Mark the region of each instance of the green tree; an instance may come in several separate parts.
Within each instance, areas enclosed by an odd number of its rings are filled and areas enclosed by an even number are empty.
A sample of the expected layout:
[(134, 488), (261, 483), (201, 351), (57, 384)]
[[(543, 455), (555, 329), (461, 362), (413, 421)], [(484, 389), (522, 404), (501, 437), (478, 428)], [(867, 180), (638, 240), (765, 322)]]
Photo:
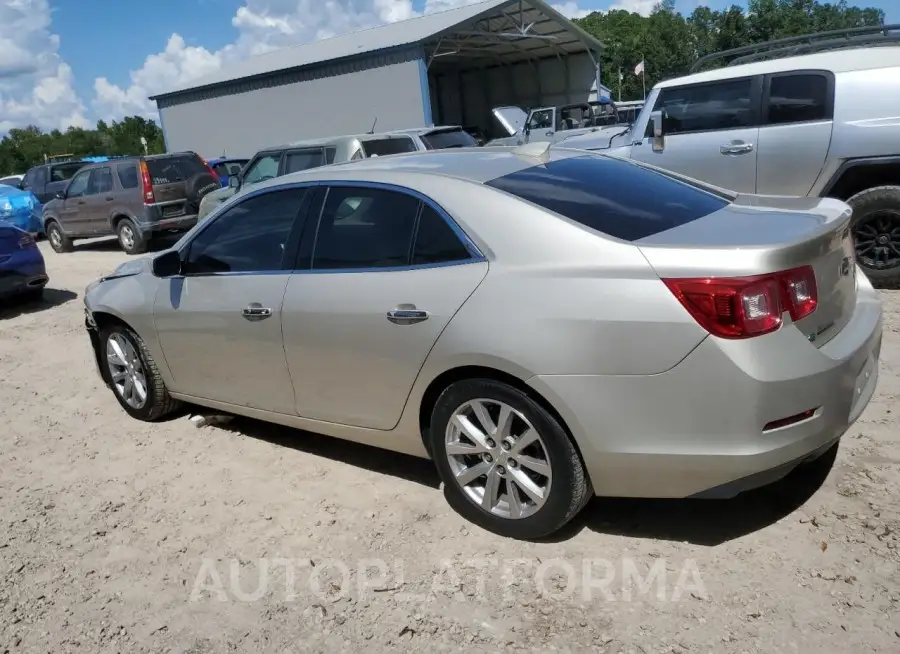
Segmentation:
[(78, 157), (85, 156), (143, 154), (142, 137), (146, 139), (149, 153), (160, 153), (165, 151), (161, 129), (154, 121), (138, 116), (130, 116), (108, 124), (104, 121), (99, 121), (95, 129), (85, 129), (78, 127), (70, 127), (64, 131), (56, 130), (45, 132), (34, 126), (13, 129), (0, 140), (0, 176), (12, 174), (22, 174), (29, 168), (44, 161), (46, 157), (66, 154)]
[(606, 47), (602, 55), (602, 80), (619, 98), (620, 85), (617, 74), (622, 71), (621, 96), (623, 100), (641, 99), (643, 92), (640, 76), (634, 75), (634, 67), (643, 59), (645, 63), (646, 89), (650, 88), (659, 81), (688, 73), (694, 61), (704, 55), (771, 40), (829, 30), (880, 25), (884, 23), (884, 12), (875, 8), (862, 8), (850, 5), (844, 0), (834, 3), (821, 3), (816, 0), (749, 0), (746, 9), (735, 4), (721, 11), (699, 6), (687, 17), (677, 12), (675, 0), (663, 0), (648, 17), (619, 10), (604, 13), (596, 12), (576, 21), (581, 27), (599, 39)]

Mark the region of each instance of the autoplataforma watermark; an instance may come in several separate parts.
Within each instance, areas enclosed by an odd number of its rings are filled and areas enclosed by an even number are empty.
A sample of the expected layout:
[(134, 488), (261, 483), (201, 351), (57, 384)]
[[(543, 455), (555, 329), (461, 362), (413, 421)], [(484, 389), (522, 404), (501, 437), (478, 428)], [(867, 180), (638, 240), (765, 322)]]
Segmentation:
[(390, 592), (395, 601), (424, 603), (448, 596), (462, 602), (487, 602), (500, 592), (506, 600), (523, 594), (556, 600), (589, 603), (597, 601), (615, 602), (646, 601), (676, 602), (690, 595), (706, 599), (707, 593), (699, 568), (694, 560), (689, 558), (677, 562), (664, 558), (640, 559), (628, 556), (617, 559), (592, 558), (575, 560), (564, 558), (553, 559), (477, 557), (468, 559), (443, 559), (427, 570), (407, 565), (403, 559), (364, 558), (350, 562), (338, 559), (314, 560), (306, 558), (261, 558), (253, 560), (202, 558), (190, 595), (191, 602), (203, 600), (250, 602), (265, 599), (288, 602), (337, 599), (343, 597), (364, 601), (374, 594)]

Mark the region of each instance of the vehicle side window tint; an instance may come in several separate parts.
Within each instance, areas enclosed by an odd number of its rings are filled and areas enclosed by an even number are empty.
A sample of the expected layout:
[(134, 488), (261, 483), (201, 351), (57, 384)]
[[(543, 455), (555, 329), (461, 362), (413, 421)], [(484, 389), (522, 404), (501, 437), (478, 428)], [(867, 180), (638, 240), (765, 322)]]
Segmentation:
[(262, 156), (254, 162), (243, 177), (243, 184), (253, 184), (277, 177), (281, 153), (271, 153)]
[(88, 189), (88, 184), (91, 171), (84, 171), (79, 173), (72, 179), (67, 188), (66, 193), (67, 198), (81, 197), (87, 195)]
[(424, 204), (417, 229), (412, 261), (412, 265), (444, 263), (449, 262), (466, 260), (471, 258), (467, 248), (461, 241), (454, 230), (438, 212), (428, 204)]
[(91, 171), (91, 177), (88, 194), (94, 195), (92, 194), (109, 193), (112, 189), (112, 183), (111, 170), (108, 168), (98, 168)]
[(215, 173), (218, 177), (229, 176), (230, 172), (226, 163), (219, 163), (214, 166), (213, 169)]
[(822, 120), (828, 119), (829, 91), (828, 79), (824, 75), (814, 74), (797, 74), (771, 77), (766, 121), (769, 125)]
[(48, 182), (48, 171), (46, 167), (41, 167), (37, 169), (33, 178), (32, 182), (40, 187), (45, 186)]
[(662, 90), (655, 106), (654, 110), (665, 109), (665, 118), (664, 129), (667, 134), (734, 129), (752, 126), (754, 113), (751, 106), (752, 86), (752, 79), (740, 79), (696, 86)]
[(136, 166), (132, 164), (117, 166), (117, 172), (120, 183), (123, 189), (133, 189), (138, 188), (139, 184), (138, 174)]
[(185, 267), (186, 274), (202, 274), (236, 272), (261, 272), (281, 270), (287, 242), (299, 210), (305, 189), (284, 189), (253, 196), (234, 206), (217, 218), (197, 235), (190, 244)]
[(419, 200), (409, 195), (388, 190), (367, 188), (334, 187), (329, 190), (323, 209), (316, 238), (312, 269), (350, 269), (404, 266), (409, 264), (411, 244)]
[(336, 148), (332, 147), (327, 147), (325, 150), (325, 160), (326, 164), (330, 164), (334, 163), (335, 158), (336, 154)]
[(316, 147), (316, 149), (287, 152), (285, 159), (285, 174), (311, 169), (324, 165), (324, 154), (322, 149)]
[(26, 173), (23, 178), (21, 185), (23, 189), (31, 189), (35, 187), (36, 171), (32, 170)]

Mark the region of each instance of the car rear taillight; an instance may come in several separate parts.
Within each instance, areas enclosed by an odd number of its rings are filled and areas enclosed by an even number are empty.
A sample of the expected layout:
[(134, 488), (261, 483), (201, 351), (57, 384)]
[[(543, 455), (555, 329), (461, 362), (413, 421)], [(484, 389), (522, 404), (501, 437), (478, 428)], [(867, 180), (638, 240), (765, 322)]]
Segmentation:
[(142, 186), (142, 195), (144, 204), (155, 204), (155, 198), (152, 181), (148, 167), (145, 161), (141, 160), (139, 165), (140, 169), (140, 174)]
[(817, 304), (817, 289), (814, 272), (809, 265), (777, 273), (747, 277), (713, 278), (667, 278), (662, 280), (685, 308), (703, 328), (718, 337), (732, 339), (748, 338), (776, 331), (783, 322), (783, 312), (787, 310), (795, 321), (812, 314)]
[(219, 182), (219, 177), (212, 168), (209, 164), (209, 163), (205, 161), (203, 162), (209, 173), (215, 180), (215, 181)]
[(35, 240), (29, 233), (24, 233), (19, 237), (18, 244), (19, 249), (25, 249), (37, 246)]
[(813, 313), (817, 306), (817, 287), (815, 275), (811, 266), (805, 266), (783, 272), (779, 275), (792, 319), (797, 321)]

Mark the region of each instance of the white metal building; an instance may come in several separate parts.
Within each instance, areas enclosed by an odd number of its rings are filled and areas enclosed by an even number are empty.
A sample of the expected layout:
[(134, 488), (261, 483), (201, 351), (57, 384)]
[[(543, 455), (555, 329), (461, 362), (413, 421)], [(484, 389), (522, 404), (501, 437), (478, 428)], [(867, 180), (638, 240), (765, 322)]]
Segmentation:
[(597, 87), (608, 97), (608, 89), (599, 84), (601, 43), (550, 7), (544, 0), (490, 0), (258, 56), (155, 97), (168, 151), (193, 150), (205, 156), (250, 156), (261, 148), (296, 140), (370, 130), (376, 118), (378, 131), (442, 124), (471, 125), (492, 131), (491, 108), (504, 105), (531, 107), (586, 101), (595, 97)]

